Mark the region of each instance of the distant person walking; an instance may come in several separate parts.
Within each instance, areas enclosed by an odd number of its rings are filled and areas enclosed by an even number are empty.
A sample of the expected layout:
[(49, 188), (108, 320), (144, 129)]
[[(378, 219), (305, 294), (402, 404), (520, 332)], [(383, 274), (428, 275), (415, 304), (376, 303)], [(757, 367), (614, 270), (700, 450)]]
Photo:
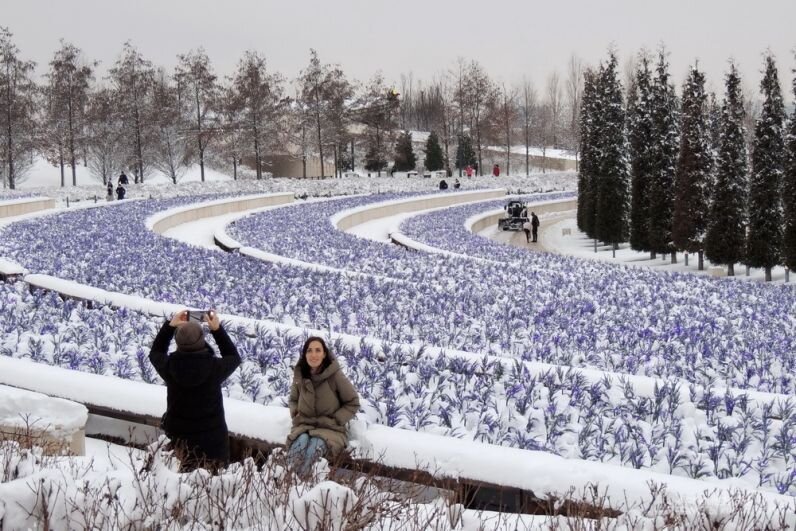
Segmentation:
[(534, 212), (531, 212), (532, 237), (532, 242), (538, 242), (538, 228), (540, 224), (539, 219)]
[[(216, 312), (211, 310), (203, 313), (203, 320), (208, 326), (222, 356), (217, 358), (214, 349), (207, 344), (201, 324), (189, 319), (189, 312), (185, 310), (175, 314), (170, 321), (163, 323), (151, 347), (149, 359), (167, 386), (167, 408), (162, 422), (162, 426), (181, 462), (181, 471), (187, 471), (202, 467), (212, 469), (228, 465), (230, 457), (228, 430), (225, 418), (221, 385), (241, 363), (241, 358), (235, 346), (222, 325)], [(167, 354), (172, 337), (176, 342), (177, 350)]]
[(113, 200), (114, 192), (112, 181), (109, 179), (107, 183), (107, 187), (106, 188), (107, 192), (106, 197), (106, 201), (111, 201)]
[(495, 164), (493, 167), (493, 172), (492, 172), (494, 177), (499, 177), (500, 175), (500, 169), (499, 164)]
[(122, 184), (119, 184), (116, 189), (116, 193), (117, 197), (118, 200), (122, 200), (125, 198), (126, 190)]
[(473, 175), (473, 168), (471, 165), (467, 165), (465, 168), (465, 173), (467, 177), (472, 177)]
[(339, 364), (321, 337), (310, 337), (304, 343), (300, 357), (294, 369), (293, 379), (288, 404), (292, 422), (292, 429), (287, 440), (289, 462), (299, 475), (306, 476), (315, 460), (325, 455), (335, 457), (346, 447), (348, 440), (346, 425), (356, 415), (360, 406), (359, 395), (341, 369)]
[(442, 179), (439, 184), (439, 189), (442, 190), (446, 190), (448, 189), (448, 185), (446, 181), (443, 179)]
[(118, 184), (125, 185), (125, 186), (129, 184), (129, 180), (126, 174), (125, 174), (123, 170), (118, 179)]
[(461, 185), (461, 184), (458, 178), (456, 178), (453, 186), (456, 190), (460, 189)]

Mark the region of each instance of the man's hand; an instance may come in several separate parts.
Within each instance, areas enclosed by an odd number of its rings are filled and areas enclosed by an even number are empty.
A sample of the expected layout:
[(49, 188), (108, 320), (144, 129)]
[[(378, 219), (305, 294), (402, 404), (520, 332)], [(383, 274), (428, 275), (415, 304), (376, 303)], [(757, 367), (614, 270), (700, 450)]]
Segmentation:
[(176, 312), (169, 323), (174, 329), (181, 325), (186, 323), (188, 320), (188, 310), (180, 310), (182, 311)]
[(217, 331), (220, 327), (221, 324), (218, 315), (215, 310), (208, 310), (204, 317), (205, 322), (207, 322), (209, 327), (212, 331)]

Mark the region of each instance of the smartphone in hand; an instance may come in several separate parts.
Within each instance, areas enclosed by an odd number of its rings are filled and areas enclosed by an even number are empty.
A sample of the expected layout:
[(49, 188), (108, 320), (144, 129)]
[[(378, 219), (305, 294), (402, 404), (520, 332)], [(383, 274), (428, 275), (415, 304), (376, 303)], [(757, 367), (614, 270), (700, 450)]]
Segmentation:
[(188, 310), (188, 321), (194, 321), (201, 324), (204, 320), (204, 316), (208, 313), (205, 311)]

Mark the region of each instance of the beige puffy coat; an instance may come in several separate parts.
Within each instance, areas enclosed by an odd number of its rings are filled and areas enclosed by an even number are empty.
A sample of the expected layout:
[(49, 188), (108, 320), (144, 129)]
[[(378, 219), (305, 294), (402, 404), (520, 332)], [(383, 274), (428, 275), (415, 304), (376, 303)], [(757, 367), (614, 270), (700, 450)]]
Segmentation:
[(293, 427), (287, 439), (288, 448), (296, 438), (304, 432), (313, 437), (320, 437), (325, 441), (329, 454), (333, 457), (345, 448), (347, 441), (346, 425), (358, 411), (360, 406), (358, 394), (351, 383), (341, 370), (337, 360), (333, 360), (323, 372), (314, 375), (309, 379), (304, 379), (298, 366), (294, 368), (294, 375), (290, 393), (289, 406)]

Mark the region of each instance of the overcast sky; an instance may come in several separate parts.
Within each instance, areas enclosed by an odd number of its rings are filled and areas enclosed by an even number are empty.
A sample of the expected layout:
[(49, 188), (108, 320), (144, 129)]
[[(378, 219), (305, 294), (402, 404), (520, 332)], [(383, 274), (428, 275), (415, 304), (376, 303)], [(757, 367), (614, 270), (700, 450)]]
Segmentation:
[(265, 54), (270, 67), (293, 79), (307, 62), (310, 47), (318, 50), (322, 62), (339, 63), (350, 77), (364, 82), (378, 70), (398, 85), (401, 73), (413, 72), (415, 78), (427, 80), (453, 65), (458, 57), (479, 60), (496, 80), (512, 84), (527, 76), (541, 89), (550, 73), (557, 68), (563, 77), (567, 62), (573, 52), (590, 64), (596, 64), (613, 42), (623, 62), (643, 47), (654, 49), (663, 41), (669, 50), (673, 79), (679, 87), (690, 65), (697, 57), (713, 87), (720, 90), (729, 57), (737, 60), (747, 87), (757, 89), (763, 53), (769, 47), (777, 57), (784, 95), (789, 102), (796, 41), (796, 0), (550, 0), (542, 3), (534, 0), (294, 0), (290, 1), (254, 0), (0, 0), (0, 24), (9, 27), (23, 56), (38, 62), (38, 75), (43, 74), (61, 37), (83, 49), (86, 57), (100, 61), (101, 75), (115, 61), (125, 40), (131, 40), (153, 63), (171, 68), (176, 64), (176, 55), (203, 45), (219, 75), (230, 75), (243, 50), (255, 49)]

